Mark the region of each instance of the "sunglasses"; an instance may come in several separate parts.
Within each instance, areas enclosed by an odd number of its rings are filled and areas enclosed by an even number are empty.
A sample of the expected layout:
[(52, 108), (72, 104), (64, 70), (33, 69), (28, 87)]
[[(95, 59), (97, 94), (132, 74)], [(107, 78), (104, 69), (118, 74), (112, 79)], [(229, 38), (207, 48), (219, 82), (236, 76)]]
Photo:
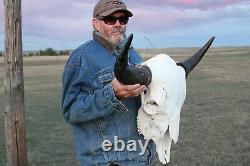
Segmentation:
[(107, 16), (101, 19), (102, 20), (103, 20), (105, 24), (110, 25), (114, 25), (117, 21), (118, 20), (120, 21), (118, 22), (122, 25), (126, 25), (128, 23), (129, 17), (124, 16), (120, 17), (111, 16)]

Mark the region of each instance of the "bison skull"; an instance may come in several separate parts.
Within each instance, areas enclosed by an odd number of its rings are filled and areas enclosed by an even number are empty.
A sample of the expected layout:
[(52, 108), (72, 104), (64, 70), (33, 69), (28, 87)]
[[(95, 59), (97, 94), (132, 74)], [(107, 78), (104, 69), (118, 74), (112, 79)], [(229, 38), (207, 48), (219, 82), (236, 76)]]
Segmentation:
[(119, 82), (126, 84), (142, 84), (148, 87), (146, 93), (141, 93), (141, 98), (142, 104), (138, 112), (137, 121), (138, 129), (139, 133), (143, 134), (145, 139), (151, 139), (155, 142), (158, 155), (160, 161), (165, 164), (170, 161), (170, 149), (172, 140), (176, 143), (178, 139), (179, 131), (180, 112), (186, 96), (186, 78), (191, 70), (198, 64), (214, 40), (214, 36), (197, 52), (193, 56), (182, 62), (176, 63), (172, 58), (165, 54), (160, 54), (151, 58), (145, 62), (135, 67), (128, 66), (128, 57), (130, 45), (132, 41), (133, 36), (130, 34), (124, 47), (121, 52), (121, 54), (117, 60), (114, 69), (115, 75)]

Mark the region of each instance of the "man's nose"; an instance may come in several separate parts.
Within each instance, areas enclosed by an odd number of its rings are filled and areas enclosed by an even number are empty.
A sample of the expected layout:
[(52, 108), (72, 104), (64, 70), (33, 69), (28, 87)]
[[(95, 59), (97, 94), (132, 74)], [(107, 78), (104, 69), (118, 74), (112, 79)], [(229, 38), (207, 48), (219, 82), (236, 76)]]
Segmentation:
[(120, 26), (121, 25), (119, 19), (117, 19), (115, 24), (113, 25), (116, 26)]

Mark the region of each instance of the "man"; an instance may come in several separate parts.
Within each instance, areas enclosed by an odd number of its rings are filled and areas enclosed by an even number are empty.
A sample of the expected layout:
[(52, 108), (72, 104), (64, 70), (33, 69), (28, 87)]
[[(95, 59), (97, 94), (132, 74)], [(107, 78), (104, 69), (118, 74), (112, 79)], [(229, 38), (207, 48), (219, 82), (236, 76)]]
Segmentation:
[[(93, 39), (80, 46), (72, 52), (65, 66), (62, 82), (63, 84), (62, 109), (65, 120), (72, 125), (74, 133), (76, 145), (77, 155), (81, 165), (87, 166), (94, 165), (98, 166), (105, 165), (139, 166), (152, 165), (156, 160), (156, 155), (155, 146), (152, 141), (148, 141), (144, 140), (143, 136), (138, 134), (136, 120), (138, 110), (140, 106), (140, 99), (139, 94), (147, 89), (144, 85), (123, 85), (114, 78), (114, 63), (126, 39), (125, 31), (129, 18), (134, 15), (127, 9), (126, 4), (120, 0), (99, 0), (94, 8), (92, 24), (94, 28), (93, 35)], [(129, 57), (129, 65), (135, 65), (143, 61), (131, 46)], [(143, 145), (148, 148), (143, 149)]]

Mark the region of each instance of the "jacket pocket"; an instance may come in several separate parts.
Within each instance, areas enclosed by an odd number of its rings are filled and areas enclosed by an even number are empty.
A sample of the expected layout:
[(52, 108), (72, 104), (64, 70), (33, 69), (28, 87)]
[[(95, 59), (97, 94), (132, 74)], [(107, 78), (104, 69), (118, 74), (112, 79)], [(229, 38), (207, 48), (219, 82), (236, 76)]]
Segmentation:
[(97, 73), (97, 77), (99, 83), (100, 82), (101, 85), (104, 86), (112, 81), (114, 77), (113, 67), (109, 67), (105, 68), (101, 70)]

